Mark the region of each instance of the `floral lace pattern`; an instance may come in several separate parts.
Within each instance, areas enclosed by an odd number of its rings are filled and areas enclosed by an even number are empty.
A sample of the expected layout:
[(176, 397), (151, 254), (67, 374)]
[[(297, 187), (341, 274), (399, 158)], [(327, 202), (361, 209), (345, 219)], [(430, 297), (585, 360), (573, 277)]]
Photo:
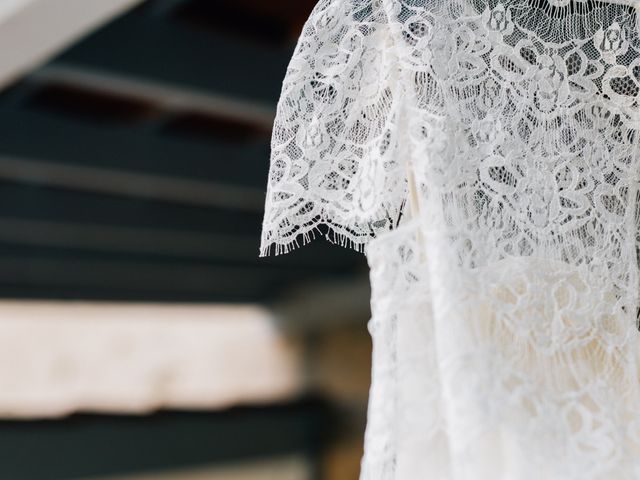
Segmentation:
[(362, 480), (479, 479), (640, 479), (640, 386), (637, 324), (639, 232), (640, 18), (631, 1), (543, 0), (321, 0), (306, 24), (284, 82), (275, 125), (260, 255), (288, 252), (326, 227), (327, 239), (365, 252), (371, 268), (372, 312), (369, 328), (375, 345)]
[(443, 291), (440, 285), (447, 263), (438, 259), (438, 248), (425, 248), (436, 236), (416, 218), (367, 244), (367, 257), (371, 268), (372, 316), (368, 324), (374, 347), (369, 409), (361, 478), (368, 480), (429, 478), (440, 479), (634, 479), (640, 474), (640, 395), (638, 371), (637, 331), (616, 304), (613, 288), (585, 269), (536, 257), (513, 257), (471, 270), (455, 293)]
[(393, 228), (399, 220), (406, 191), (403, 166), (397, 153), (401, 132), (398, 127), (397, 116), (401, 103), (394, 92), (396, 58), (384, 11), (372, 8), (372, 2), (323, 0), (318, 4), (305, 26), (287, 71), (277, 111), (271, 146), (272, 153), (260, 255), (267, 256), (270, 247), (275, 247), (275, 254), (285, 253), (297, 246), (300, 238), (306, 243), (316, 234), (322, 224), (330, 226), (328, 237), (331, 241), (363, 250), (365, 244), (379, 232)]

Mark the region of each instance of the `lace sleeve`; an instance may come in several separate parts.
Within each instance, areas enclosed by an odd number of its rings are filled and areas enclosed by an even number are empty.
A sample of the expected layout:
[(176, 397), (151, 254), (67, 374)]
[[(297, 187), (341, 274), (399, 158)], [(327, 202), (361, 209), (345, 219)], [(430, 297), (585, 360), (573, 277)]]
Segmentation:
[(270, 166), (260, 249), (260, 256), (283, 253), (308, 242), (324, 229), (326, 240), (363, 252), (365, 245), (381, 231), (393, 228), (398, 223), (406, 194), (406, 182), (398, 151), (396, 121), (400, 97), (395, 90), (398, 63), (396, 59), (383, 2), (376, 0), (321, 0), (307, 19), (287, 70), (277, 108), (272, 136)]

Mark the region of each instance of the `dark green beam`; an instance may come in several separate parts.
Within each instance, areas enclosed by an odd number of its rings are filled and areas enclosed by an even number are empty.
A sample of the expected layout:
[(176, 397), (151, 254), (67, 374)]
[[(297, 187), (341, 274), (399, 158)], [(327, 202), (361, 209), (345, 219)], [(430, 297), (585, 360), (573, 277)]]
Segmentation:
[(266, 191), (269, 162), (269, 143), (245, 144), (232, 144), (213, 140), (202, 142), (163, 137), (127, 127), (120, 128), (91, 124), (54, 115), (20, 109), (0, 107), (0, 155), (15, 156), (28, 159), (43, 160), (70, 166), (91, 167), (142, 174), (217, 182), (244, 187), (253, 187), (260, 191)]
[(54, 480), (137, 473), (217, 464), (239, 463), (244, 461), (300, 454), (312, 460), (326, 442), (331, 411), (325, 402), (309, 399), (285, 405), (235, 408), (219, 412), (186, 413), (162, 412), (147, 416), (113, 416), (79, 415), (56, 421), (0, 422), (0, 478), (15, 480)]
[(10, 244), (44, 248), (53, 247), (101, 253), (117, 252), (158, 257), (192, 258), (262, 268), (266, 266), (305, 268), (318, 275), (351, 271), (355, 268), (364, 268), (365, 260), (361, 254), (329, 243), (321, 238), (287, 255), (258, 258), (258, 252), (262, 215), (191, 207), (139, 200), (0, 182), (0, 241)]
[(278, 48), (246, 40), (240, 35), (228, 35), (193, 28), (159, 17), (134, 12), (113, 22), (70, 49), (54, 61), (67, 65), (74, 65), (161, 82), (266, 105), (274, 105), (278, 97), (283, 79), (291, 54), (292, 48)]

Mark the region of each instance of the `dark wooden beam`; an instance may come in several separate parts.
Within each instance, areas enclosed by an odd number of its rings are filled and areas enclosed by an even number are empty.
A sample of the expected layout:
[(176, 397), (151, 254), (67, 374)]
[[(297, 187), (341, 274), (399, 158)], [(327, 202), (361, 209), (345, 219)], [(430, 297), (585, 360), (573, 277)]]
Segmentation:
[(292, 46), (281, 48), (244, 40), (241, 35), (231, 35), (193, 28), (155, 16), (134, 12), (113, 22), (63, 54), (53, 62), (73, 66), (77, 66), (140, 79), (151, 79), (155, 82), (183, 87), (242, 100), (266, 106), (273, 106), (278, 98), (284, 76), (292, 51)]
[(281, 267), (305, 268), (318, 275), (347, 273), (355, 269), (364, 270), (366, 263), (364, 257), (357, 252), (331, 244), (321, 238), (287, 255), (258, 258), (261, 215), (238, 212), (182, 206), (127, 198), (0, 182), (0, 241), (10, 244), (44, 248), (61, 248), (73, 251), (87, 251), (98, 253), (120, 252), (156, 258), (170, 257), (199, 259), (261, 268), (269, 265)]
[(90, 167), (105, 170), (151, 175), (161, 178), (169, 177), (187, 180), (207, 181), (231, 186), (255, 188), (256, 195), (266, 190), (269, 155), (268, 143), (231, 144), (220, 141), (197, 142), (184, 139), (159, 136), (131, 128), (120, 128), (90, 124), (44, 113), (8, 108), (0, 108), (0, 156), (49, 161), (56, 164), (82, 168)]
[(0, 421), (0, 478), (15, 480), (47, 480), (155, 472), (160, 470), (224, 464), (301, 454), (312, 462), (327, 440), (333, 415), (331, 408), (323, 401), (316, 399), (302, 399), (293, 403), (271, 406), (239, 407), (219, 412), (160, 412), (147, 416), (118, 416), (76, 415), (63, 420), (23, 422)]
[(257, 254), (257, 239), (249, 234), (245, 236), (187, 231), (116, 226), (91, 223), (70, 223), (55, 221), (0, 217), (0, 242), (37, 247), (50, 247), (76, 250), (129, 253), (154, 257), (166, 257), (210, 260), (222, 260), (226, 262), (247, 262)]
[(219, 208), (235, 210), (258, 211), (264, 206), (264, 194), (259, 189), (228, 184), (221, 182), (197, 180), (120, 170), (116, 170), (88, 165), (84, 166), (56, 163), (49, 160), (20, 157), (8, 157), (0, 154), (0, 178), (7, 181), (49, 186), (93, 193), (139, 198), (211, 208)]
[(189, 233), (253, 236), (257, 246), (261, 217), (260, 212), (243, 212), (174, 204), (142, 199), (99, 194), (4, 181), (0, 181), (0, 216), (7, 218), (18, 218), (35, 221), (48, 221), (82, 225), (100, 225), (108, 227), (159, 229)]
[(3, 286), (16, 287), (50, 288), (71, 293), (66, 298), (72, 298), (78, 292), (78, 298), (88, 298), (80, 293), (85, 289), (92, 291), (119, 292), (129, 299), (163, 301), (176, 297), (201, 301), (259, 301), (275, 295), (289, 284), (303, 282), (307, 279), (319, 276), (318, 272), (306, 269), (286, 268), (275, 266), (249, 267), (228, 262), (224, 264), (166, 258), (161, 260), (142, 255), (108, 254), (95, 255), (90, 252), (70, 251), (66, 249), (32, 248), (0, 243), (0, 297), (11, 297), (3, 293)]
[[(156, 79), (132, 77), (118, 72), (109, 72), (58, 62), (46, 66), (32, 73), (24, 83), (41, 87), (41, 92), (35, 92), (34, 98), (41, 103), (48, 102), (51, 106), (65, 108), (72, 114), (81, 107), (85, 107), (84, 116), (91, 120), (99, 119), (104, 110), (111, 110), (126, 102), (130, 104), (123, 107), (143, 108), (148, 116), (158, 115), (167, 117), (194, 114), (215, 119), (225, 119), (230, 125), (245, 123), (244, 128), (254, 130), (256, 134), (268, 135), (275, 116), (275, 106), (266, 106), (210, 93), (183, 86), (166, 84)], [(87, 105), (72, 105), (72, 94)], [(98, 94), (105, 98), (101, 102), (96, 102)], [(19, 95), (13, 94), (14, 99), (19, 99)], [(42, 98), (48, 93), (48, 98)]]

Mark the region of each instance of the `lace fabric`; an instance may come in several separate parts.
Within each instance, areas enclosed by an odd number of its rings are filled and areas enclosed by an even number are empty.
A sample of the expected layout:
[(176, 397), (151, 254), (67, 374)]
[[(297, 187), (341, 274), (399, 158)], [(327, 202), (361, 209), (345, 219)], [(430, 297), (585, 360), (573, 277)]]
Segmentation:
[(406, 191), (405, 175), (401, 157), (397, 152), (400, 134), (397, 118), (402, 103), (397, 90), (397, 59), (385, 12), (372, 2), (342, 1), (320, 1), (313, 11), (302, 32), (284, 80), (271, 142), (271, 162), (262, 237), (261, 256), (267, 255), (272, 246), (277, 254), (284, 253), (313, 238), (323, 224), (329, 227), (327, 236), (332, 242), (350, 246), (362, 252), (366, 243), (379, 232), (392, 228), (398, 224)]
[(323, 228), (329, 240), (365, 252), (371, 269), (372, 315), (368, 325), (374, 344), (373, 370), (361, 480), (460, 479), (640, 479), (640, 389), (637, 322), (639, 213), (638, 173), (640, 110), (640, 44), (637, 9), (632, 1), (549, 0), (323, 0), (317, 5), (305, 26), (285, 78), (275, 123), (260, 256), (283, 253), (311, 240)]
[(635, 343), (636, 330), (629, 327), (629, 317), (615, 307), (613, 287), (588, 274), (588, 269), (572, 268), (565, 263), (537, 257), (510, 257), (473, 270), (462, 281), (467, 286), (447, 291), (440, 286), (444, 264), (430, 255), (438, 249), (425, 248), (436, 232), (429, 233), (417, 218), (369, 242), (366, 251), (371, 270), (372, 316), (367, 325), (373, 341), (373, 368), (361, 479), (371, 480), (424, 478), (477, 480), (512, 479), (634, 479), (640, 477), (640, 394), (637, 367), (640, 361)]

